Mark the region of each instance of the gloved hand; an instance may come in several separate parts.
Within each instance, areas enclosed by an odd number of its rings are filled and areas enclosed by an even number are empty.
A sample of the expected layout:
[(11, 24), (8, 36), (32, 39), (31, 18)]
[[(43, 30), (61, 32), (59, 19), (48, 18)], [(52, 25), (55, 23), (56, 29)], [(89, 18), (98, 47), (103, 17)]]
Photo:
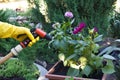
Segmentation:
[(31, 41), (32, 42), (29, 42), (28, 46), (32, 46), (32, 44), (33, 44), (40, 39), (38, 38), (40, 37), (34, 38), (30, 31), (30, 29), (23, 27), (14, 27), (15, 31), (14, 32), (11, 36), (13, 38), (19, 41), (23, 41), (24, 39), (28, 37)]
[(20, 27), (9, 24), (8, 23), (0, 22), (0, 31), (1, 29), (0, 34), (0, 38), (13, 38), (19, 41), (23, 41), (26, 37), (30, 37), (28, 38), (32, 41), (28, 44), (28, 46), (32, 46), (32, 44), (33, 44), (38, 40), (40, 39), (38, 37), (35, 39), (32, 34), (31, 35), (30, 29), (24, 27)]

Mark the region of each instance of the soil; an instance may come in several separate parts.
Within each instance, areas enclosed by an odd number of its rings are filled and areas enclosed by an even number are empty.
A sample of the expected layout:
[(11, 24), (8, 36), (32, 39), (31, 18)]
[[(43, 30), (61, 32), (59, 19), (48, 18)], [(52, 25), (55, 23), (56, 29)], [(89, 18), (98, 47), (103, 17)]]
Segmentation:
[(47, 71), (49, 71), (54, 65), (55, 64), (50, 64), (48, 63), (46, 67)]
[(60, 75), (66, 75), (67, 71), (68, 71), (69, 67), (64, 67), (63, 62), (61, 62), (57, 65), (56, 65), (54, 69), (55, 69), (53, 73), (53, 74)]

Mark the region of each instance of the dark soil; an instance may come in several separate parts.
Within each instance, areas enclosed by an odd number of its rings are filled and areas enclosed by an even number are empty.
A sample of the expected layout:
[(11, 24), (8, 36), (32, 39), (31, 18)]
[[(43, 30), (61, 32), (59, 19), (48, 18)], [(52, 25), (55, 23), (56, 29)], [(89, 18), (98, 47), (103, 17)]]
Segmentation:
[(63, 62), (59, 62), (59, 64), (54, 67), (54, 71), (53, 74), (60, 75), (66, 75), (67, 71), (68, 71), (69, 67), (64, 67)]
[(47, 71), (49, 71), (54, 65), (55, 64), (50, 64), (48, 63), (46, 67)]

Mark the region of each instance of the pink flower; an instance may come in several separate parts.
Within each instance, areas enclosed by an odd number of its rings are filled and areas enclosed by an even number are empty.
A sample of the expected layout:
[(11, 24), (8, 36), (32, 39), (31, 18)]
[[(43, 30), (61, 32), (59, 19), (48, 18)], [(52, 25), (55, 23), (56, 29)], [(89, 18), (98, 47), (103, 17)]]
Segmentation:
[(69, 18), (73, 18), (73, 13), (69, 11), (67, 11), (64, 16)]
[(81, 22), (75, 29), (74, 27), (73, 34), (77, 34), (79, 31), (80, 33), (82, 29), (86, 26), (84, 22)]

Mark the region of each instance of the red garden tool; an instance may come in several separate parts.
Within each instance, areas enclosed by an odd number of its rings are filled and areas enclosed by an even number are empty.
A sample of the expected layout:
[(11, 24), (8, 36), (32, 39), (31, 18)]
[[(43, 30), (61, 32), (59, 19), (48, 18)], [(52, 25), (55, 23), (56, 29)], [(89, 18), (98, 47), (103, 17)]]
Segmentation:
[[(19, 43), (16, 47), (12, 48), (10, 52), (5, 56), (0, 59), (0, 64), (4, 63), (6, 61), (12, 57), (15, 56), (17, 56), (20, 51), (22, 51), (23, 48), (27, 47), (29, 43), (31, 40), (28, 38), (27, 38), (21, 42), (20, 41), (20, 45)], [(31, 32), (35, 38), (37, 37), (44, 38), (48, 40), (51, 40), (53, 38), (45, 32), (39, 28), (34, 28), (30, 30), (32, 31)]]

